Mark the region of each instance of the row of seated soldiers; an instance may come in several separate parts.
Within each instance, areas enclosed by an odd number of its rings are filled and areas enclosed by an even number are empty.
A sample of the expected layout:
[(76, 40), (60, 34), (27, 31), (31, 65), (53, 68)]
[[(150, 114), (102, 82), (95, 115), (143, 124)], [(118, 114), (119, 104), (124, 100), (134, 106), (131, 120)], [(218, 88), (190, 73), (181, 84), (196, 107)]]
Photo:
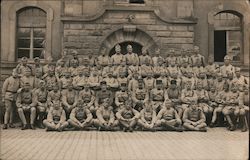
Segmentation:
[[(194, 47), (195, 54), (189, 58), (188, 54), (184, 54), (183, 59), (187, 58), (189, 61), (182, 61), (173, 54), (168, 58), (173, 60), (167, 61), (158, 54), (159, 50), (156, 51), (156, 57), (149, 57), (144, 49), (141, 56), (138, 56), (132, 52), (132, 46), (127, 46), (128, 52), (126, 55), (120, 53), (120, 46), (116, 45), (116, 54), (110, 57), (104, 54), (93, 61), (88, 58), (81, 60), (77, 56), (77, 54), (73, 54), (73, 58), (68, 61), (68, 65), (63, 59), (59, 60), (56, 66), (51, 63), (42, 67), (38, 58), (34, 58), (35, 64), (32, 66), (27, 63), (27, 58), (23, 58), (21, 62), (14, 71), (12, 76), (7, 79), (3, 86), (4, 103), (6, 108), (4, 129), (9, 122), (12, 127), (13, 104), (16, 100), (19, 115), (23, 123), (23, 130), (28, 127), (25, 115), (26, 111), (31, 112), (30, 123), (33, 129), (35, 120), (41, 125), (47, 114), (54, 104), (54, 100), (60, 100), (60, 106), (64, 108), (67, 118), (70, 117), (72, 109), (76, 107), (79, 98), (88, 102), (87, 106), (92, 115), (97, 118), (97, 111), (105, 98), (109, 99), (109, 105), (115, 113), (122, 109), (127, 99), (131, 99), (132, 106), (135, 110), (140, 111), (147, 106), (151, 107), (158, 115), (164, 107), (166, 101), (171, 100), (171, 105), (177, 113), (180, 119), (183, 119), (185, 110), (192, 104), (200, 109), (206, 116), (206, 121), (211, 127), (215, 125), (218, 113), (223, 112), (231, 130), (235, 129), (235, 121), (232, 121), (230, 115), (233, 114), (242, 121), (242, 131), (246, 130), (245, 116), (248, 109), (248, 79), (240, 74), (240, 69), (230, 65), (230, 56), (225, 56), (225, 64), (220, 67), (210, 62), (204, 67), (204, 57), (198, 54), (197, 47)], [(24, 94), (24, 97), (17, 95), (22, 95), (22, 91), (25, 85), (29, 85), (30, 98)], [(27, 107), (23, 108), (22, 101), (29, 98)], [(227, 103), (233, 99), (234, 103)], [(106, 85), (101, 85), (101, 81)], [(45, 86), (42, 90), (40, 86)], [(84, 94), (80, 92), (89, 92)], [(183, 53), (187, 53), (184, 49)]]

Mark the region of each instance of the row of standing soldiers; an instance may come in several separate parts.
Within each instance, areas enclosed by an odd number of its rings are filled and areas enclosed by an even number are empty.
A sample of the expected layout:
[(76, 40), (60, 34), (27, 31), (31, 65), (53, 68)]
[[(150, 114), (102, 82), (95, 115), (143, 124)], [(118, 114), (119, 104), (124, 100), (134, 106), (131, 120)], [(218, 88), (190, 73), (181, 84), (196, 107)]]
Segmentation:
[(182, 131), (183, 127), (188, 130), (205, 131), (208, 124), (212, 127), (216, 126), (225, 119), (229, 130), (234, 131), (236, 127), (241, 127), (242, 131), (246, 131), (248, 126), (246, 116), (249, 110), (249, 82), (248, 78), (241, 75), (240, 68), (235, 67), (230, 64), (231, 58), (227, 55), (224, 59), (224, 65), (220, 66), (214, 64), (210, 58), (206, 66), (204, 57), (199, 54), (199, 49), (196, 45), (193, 50), (181, 49), (181, 55), (175, 55), (175, 50), (172, 48), (166, 58), (161, 57), (159, 49), (155, 51), (155, 57), (148, 56), (146, 49), (142, 48), (142, 55), (139, 56), (133, 52), (132, 46), (128, 45), (126, 54), (121, 54), (121, 48), (118, 44), (115, 48), (116, 53), (110, 57), (103, 51), (99, 57), (78, 58), (77, 52), (73, 52), (73, 58), (66, 60), (63, 58), (54, 63), (49, 63), (44, 66), (40, 64), (40, 59), (35, 57), (33, 65), (28, 64), (27, 58), (23, 57), (21, 61), (13, 71), (12, 76), (6, 79), (3, 85), (2, 93), (5, 106), (4, 129), (12, 127), (14, 104), (15, 102), (19, 116), (23, 124), (22, 129), (30, 128), (35, 129), (35, 122), (40, 129), (46, 126), (47, 130), (56, 130), (61, 131), (68, 126), (78, 129), (94, 126), (101, 130), (112, 130), (121, 127), (126, 131), (128, 130), (133, 131), (134, 127), (146, 130), (156, 130), (160, 129)]

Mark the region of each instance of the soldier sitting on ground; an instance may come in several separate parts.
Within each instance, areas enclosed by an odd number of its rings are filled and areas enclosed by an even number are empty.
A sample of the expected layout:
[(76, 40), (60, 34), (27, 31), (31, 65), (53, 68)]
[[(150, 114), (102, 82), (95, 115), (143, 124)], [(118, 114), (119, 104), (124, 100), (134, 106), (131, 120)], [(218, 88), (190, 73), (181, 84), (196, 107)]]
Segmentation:
[(183, 127), (187, 129), (187, 130), (194, 131), (199, 131), (206, 132), (207, 130), (206, 126), (207, 126), (205, 122), (206, 120), (206, 118), (203, 112), (198, 106), (196, 102), (197, 101), (192, 100), (191, 105), (184, 111), (183, 116)]
[(83, 130), (92, 125), (93, 121), (93, 117), (91, 113), (87, 107), (87, 104), (82, 101), (81, 99), (77, 101), (77, 106), (71, 111), (69, 121), (68, 119), (69, 124), (73, 126), (76, 130)]
[(115, 116), (111, 106), (110, 105), (108, 101), (109, 101), (109, 99), (105, 99), (103, 103), (101, 105), (97, 110), (96, 113), (97, 119), (94, 119), (93, 121), (94, 125), (99, 129), (97, 130), (105, 130), (109, 131), (111, 130), (115, 130), (115, 127), (117, 127), (119, 123), (119, 121), (117, 120), (115, 120)]
[(155, 125), (158, 127), (162, 127), (163, 130), (174, 131), (183, 131), (182, 127), (181, 126), (181, 120), (175, 109), (173, 107), (173, 103), (170, 101), (168, 100), (164, 102), (163, 107), (160, 111), (157, 116), (157, 120)]
[(128, 99), (125, 104), (125, 107), (120, 110), (116, 113), (117, 120), (118, 120), (120, 125), (123, 127), (123, 131), (125, 131), (125, 132), (129, 130), (131, 132), (133, 132), (134, 128), (137, 123), (137, 121), (140, 115), (138, 111), (133, 108), (133, 104), (131, 100), (129, 99)]
[(65, 112), (61, 106), (62, 105), (58, 102), (57, 102), (55, 103), (54, 103), (52, 107), (49, 110), (47, 117), (48, 118), (43, 121), (44, 126), (46, 126), (46, 131), (57, 131), (61, 132), (62, 131), (68, 126), (68, 122), (66, 120), (66, 116)]

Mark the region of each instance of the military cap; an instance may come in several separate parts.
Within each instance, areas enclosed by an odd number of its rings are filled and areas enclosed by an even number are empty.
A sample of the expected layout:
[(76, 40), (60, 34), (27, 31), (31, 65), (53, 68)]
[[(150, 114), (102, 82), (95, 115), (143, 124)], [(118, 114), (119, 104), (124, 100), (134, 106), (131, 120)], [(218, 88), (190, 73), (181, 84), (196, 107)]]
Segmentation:
[(140, 83), (144, 82), (143, 81), (143, 80), (140, 76), (138, 79), (139, 84)]
[(119, 48), (120, 50), (121, 47), (118, 43), (115, 47), (117, 50)]
[(224, 60), (231, 60), (231, 57), (228, 55), (227, 54), (224, 58)]
[(25, 82), (27, 83), (24, 83), (24, 86), (31, 86), (29, 82)]
[(22, 57), (21, 59), (22, 63), (23, 61), (27, 61), (28, 58), (26, 57)]
[(158, 80), (157, 78), (156, 83), (157, 84), (162, 84), (162, 80)]
[(105, 84), (106, 86), (107, 82), (106, 81), (102, 81), (101, 80), (100, 85), (104, 85)]
[(176, 80), (172, 80), (171, 79), (170, 84), (177, 84), (177, 81)]
[(127, 83), (121, 83), (121, 86), (126, 87), (127, 85)]
[(40, 58), (39, 57), (35, 57), (34, 59), (35, 63), (36, 61), (40, 61)]
[(43, 80), (40, 80), (39, 85), (45, 84), (47, 83)]
[(240, 72), (241, 70), (241, 68), (237, 67), (235, 68), (235, 72)]

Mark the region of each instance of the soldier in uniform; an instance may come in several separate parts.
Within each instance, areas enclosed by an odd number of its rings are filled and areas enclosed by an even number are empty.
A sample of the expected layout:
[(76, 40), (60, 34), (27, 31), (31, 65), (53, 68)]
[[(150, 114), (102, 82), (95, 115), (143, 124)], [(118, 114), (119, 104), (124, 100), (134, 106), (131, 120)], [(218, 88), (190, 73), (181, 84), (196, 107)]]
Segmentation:
[(44, 79), (47, 85), (47, 87), (48, 91), (52, 91), (53, 89), (53, 87), (56, 83), (57, 85), (57, 81), (58, 82), (56, 77), (55, 74), (54, 70), (50, 70), (49, 69), (48, 74), (45, 79)]
[(31, 129), (35, 129), (34, 123), (36, 116), (36, 109), (34, 105), (32, 103), (33, 96), (30, 84), (28, 82), (24, 84), (23, 88), (20, 88), (17, 93), (17, 96), (16, 105), (18, 109), (18, 113), (23, 125), (22, 130), (30, 128), (29, 127), (27, 124), (27, 121), (25, 115), (26, 114), (28, 114), (30, 117), (30, 126)]
[(156, 82), (157, 80), (161, 80), (163, 85), (163, 88), (166, 89), (168, 88), (169, 82), (169, 78), (168, 80), (167, 73), (165, 71), (161, 71), (163, 72), (160, 72), (160, 76), (159, 77), (155, 79), (155, 83), (154, 86), (156, 86)]
[(41, 72), (37, 70), (36, 74), (35, 72), (34, 81), (34, 89), (40, 88), (39, 87), (40, 81), (42, 81), (42, 73)]
[(121, 47), (118, 43), (115, 47), (115, 51), (116, 53), (115, 54), (111, 56), (111, 61), (113, 66), (116, 66), (122, 64), (126, 64), (126, 60), (125, 56), (121, 53)]
[(127, 48), (127, 54), (125, 55), (126, 61), (127, 63), (125, 64), (130, 65), (139, 65), (139, 58), (137, 54), (135, 53), (133, 53), (133, 49), (131, 45), (128, 45)]
[(213, 114), (211, 122), (209, 126), (211, 127), (211, 128), (215, 126), (215, 123), (217, 118), (217, 114), (215, 110), (216, 110), (216, 109), (219, 105), (218, 100), (217, 102), (218, 98), (218, 91), (217, 91), (215, 86), (213, 84), (212, 86), (211, 84), (210, 89), (208, 92), (209, 100), (207, 104), (211, 107), (213, 108)]
[(129, 82), (128, 85), (128, 89), (130, 92), (134, 92), (138, 87), (138, 85), (139, 73), (135, 72), (134, 74), (133, 72), (133, 77), (132, 78)]
[(162, 127), (162, 129), (167, 130), (175, 131), (179, 131), (181, 132), (184, 130), (181, 127), (181, 123), (182, 123), (180, 118), (176, 111), (173, 107), (173, 105), (171, 101), (167, 100), (168, 101), (165, 101), (162, 108), (158, 114), (157, 115), (157, 120), (155, 125), (158, 127)]
[(154, 88), (155, 80), (153, 76), (153, 73), (152, 72), (148, 72), (146, 75), (148, 76), (143, 79), (145, 86), (145, 88), (149, 91), (150, 91)]
[(106, 54), (106, 49), (104, 48), (102, 48), (101, 53), (101, 55), (97, 57), (97, 65), (99, 65), (103, 67), (108, 66), (108, 64), (112, 63), (111, 62), (111, 60), (108, 54)]
[(66, 61), (65, 63), (65, 59), (64, 61), (63, 59), (59, 61), (58, 64), (55, 69), (55, 75), (58, 82), (62, 76), (65, 76), (63, 75), (64, 73), (67, 69), (67, 67), (65, 65)]
[(19, 88), (20, 82), (20, 78), (19, 80), (18, 74), (16, 69), (13, 69), (12, 76), (9, 77), (4, 81), (2, 89), (2, 101), (5, 106), (4, 122), (3, 129), (7, 129), (8, 127), (8, 123), (10, 128), (14, 128), (15, 126), (11, 123), (13, 123), (13, 117), (14, 103), (16, 99), (16, 94)]
[(93, 71), (89, 78), (88, 77), (88, 82), (90, 86), (90, 88), (94, 90), (98, 90), (100, 87), (100, 82), (102, 79), (102, 77), (98, 75), (98, 71)]
[(176, 82), (177, 87), (178, 89), (182, 89), (182, 83), (183, 83), (181, 78), (179, 77), (177, 72), (174, 72), (174, 74), (173, 72), (169, 78), (169, 82), (168, 80), (169, 84), (167, 85), (170, 85), (171, 80), (175, 80)]
[[(78, 71), (78, 75), (74, 77), (73, 76), (72, 82), (74, 89), (78, 90), (82, 90), (81, 89), (86, 82), (83, 81), (83, 79), (85, 79), (83, 72), (84, 71), (78, 68), (77, 73)], [(87, 80), (89, 79), (87, 78), (86, 78)], [(82, 83), (83, 82), (85, 83)]]
[(117, 111), (123, 108), (127, 99), (128, 99), (130, 95), (127, 90), (127, 83), (121, 83), (120, 90), (121, 91), (117, 91), (115, 94), (115, 104), (117, 108), (114, 110)]
[(211, 57), (208, 58), (208, 63), (205, 67), (206, 72), (207, 76), (208, 79), (212, 78), (210, 77), (218, 73), (219, 69), (219, 65), (214, 63), (213, 62), (213, 58)]
[(192, 65), (195, 66), (197, 66), (199, 64), (204, 67), (205, 65), (205, 60), (204, 55), (203, 57), (200, 53), (200, 50), (198, 46), (194, 46), (193, 53), (194, 53), (191, 57), (192, 61)]
[(102, 77), (105, 78), (108, 76), (108, 73), (114, 73), (115, 71), (115, 67), (111, 64), (113, 63), (110, 63), (102, 69)]
[(160, 55), (160, 50), (158, 47), (155, 51), (155, 56), (152, 58), (153, 64), (154, 67), (162, 65), (164, 62), (165, 64), (165, 62), (164, 58)]
[(238, 117), (240, 111), (239, 108), (239, 94), (237, 90), (237, 88), (234, 84), (231, 89), (227, 95), (225, 102), (225, 106), (222, 111), (229, 125), (228, 128), (230, 131), (234, 131), (236, 129), (235, 126), (235, 125), (231, 117), (232, 116), (236, 116), (233, 118), (237, 118), (237, 115)]
[(107, 74), (108, 76), (102, 80), (105, 81), (106, 81), (108, 88), (112, 91), (116, 91), (118, 89), (119, 85), (117, 79), (115, 79), (112, 72), (108, 72)]
[[(145, 64), (144, 65), (147, 63), (149, 64), (147, 65), (152, 65), (153, 64), (152, 59), (148, 54), (148, 52), (146, 48), (142, 48), (142, 55), (139, 56), (139, 65), (143, 66), (141, 65)], [(149, 62), (146, 62), (147, 61)]]
[(205, 90), (208, 90), (209, 89), (208, 85), (207, 76), (206, 78), (206, 73), (204, 72), (200, 72), (196, 79), (196, 86), (197, 88), (197, 84), (200, 83)]
[(71, 73), (69, 70), (65, 71), (64, 76), (64, 78), (63, 76), (60, 80), (60, 84), (61, 86), (60, 85), (61, 90), (66, 90), (68, 87), (68, 85), (72, 84), (73, 80), (71, 76)]
[(188, 82), (191, 82), (191, 88), (194, 89), (195, 89), (196, 81), (196, 79), (194, 77), (192, 72), (189, 71), (185, 74), (184, 75), (182, 78), (182, 84), (181, 82), (182, 86), (182, 87), (180, 88), (185, 89)]
[(153, 68), (150, 63), (150, 59), (149, 58), (145, 58), (144, 62), (145, 63), (141, 64), (140, 69), (140, 74), (144, 79), (148, 74), (153, 73)]
[(28, 65), (28, 58), (26, 57), (22, 57), (21, 59), (21, 63), (20, 63), (16, 66), (16, 70), (19, 75), (19, 76), (23, 76), (25, 73), (26, 69), (31, 69), (31, 67), (32, 66)]
[(32, 73), (35, 77), (35, 73), (38, 72), (40, 72), (43, 76), (43, 68), (41, 64), (40, 65), (40, 61), (39, 57), (35, 57), (34, 60), (34, 65), (32, 67)]
[(217, 79), (214, 84), (216, 88), (216, 89), (218, 92), (223, 91), (225, 80), (224, 81), (221, 73), (218, 73), (217, 75)]
[(115, 116), (113, 110), (108, 101), (108, 99), (105, 99), (104, 101), (97, 110), (96, 113), (97, 119), (94, 119), (93, 121), (94, 125), (99, 129), (97, 130), (104, 130), (108, 131), (111, 130), (115, 130), (115, 127), (117, 127), (119, 123), (119, 121), (115, 119)]
[(144, 80), (140, 79), (138, 81), (138, 88), (133, 91), (132, 94), (132, 99), (134, 104), (134, 108), (138, 111), (140, 111), (144, 108), (145, 104), (146, 103), (147, 103), (149, 99), (148, 90), (147, 92), (146, 87), (145, 89), (143, 85), (143, 81)]
[(108, 98), (109, 100), (110, 105), (113, 104), (113, 100), (114, 96), (112, 92), (111, 91), (107, 89), (107, 85), (106, 81), (101, 81), (100, 84), (101, 90), (96, 92), (95, 107), (98, 108), (99, 108), (99, 106), (103, 103), (104, 99)]
[(128, 79), (131, 80), (132, 79), (134, 74), (138, 74), (141, 73), (140, 67), (139, 66), (134, 64), (135, 65), (129, 65), (128, 68)]
[(138, 120), (138, 127), (139, 125), (142, 129), (143, 130), (155, 131), (155, 123), (157, 119), (156, 118), (156, 113), (150, 105), (150, 103), (146, 103), (144, 108), (140, 111), (140, 118)]
[(198, 106), (195, 101), (192, 101), (192, 102), (189, 108), (186, 109), (183, 114), (183, 127), (187, 129), (188, 130), (195, 131), (199, 131), (206, 132), (207, 130), (206, 126), (207, 126), (205, 122), (206, 120), (205, 116), (203, 112)]
[(123, 127), (123, 131), (125, 131), (125, 132), (129, 130), (131, 132), (133, 132), (134, 129), (133, 129), (137, 123), (138, 120), (140, 115), (138, 111), (133, 108), (133, 104), (131, 100), (129, 99), (128, 99), (125, 104), (125, 107), (120, 110), (116, 113), (117, 120), (118, 120), (120, 125)]
[(48, 110), (47, 97), (48, 99), (48, 92), (46, 88), (46, 84), (45, 81), (40, 81), (39, 86), (39, 88), (33, 91), (33, 98), (32, 102), (35, 107), (36, 107), (38, 115), (37, 114), (38, 122), (38, 127), (44, 129), (43, 122), (43, 121), (46, 117)]
[(198, 97), (196, 93), (196, 91), (191, 88), (191, 83), (192, 83), (191, 81), (187, 81), (186, 86), (186, 88), (182, 90), (181, 97), (182, 105), (182, 109), (184, 110), (188, 107), (190, 106), (191, 102), (195, 101), (197, 104)]
[(23, 75), (20, 79), (20, 87), (24, 87), (22, 86), (26, 83), (29, 83), (31, 87), (32, 90), (34, 87), (34, 78), (31, 73), (31, 68), (27, 68), (24, 70), (24, 74)]
[(179, 60), (179, 63), (182, 67), (182, 63), (183, 65), (184, 63), (188, 65), (193, 63), (192, 62), (191, 56), (190, 58), (188, 55), (188, 50), (186, 49), (181, 49), (181, 56)]
[(120, 72), (118, 78), (117, 77), (118, 86), (121, 86), (122, 83), (124, 83), (128, 84), (128, 78), (126, 77), (126, 73), (122, 72)]
[(54, 83), (53, 90), (48, 93), (48, 96), (47, 103), (49, 107), (53, 106), (53, 103), (58, 101), (62, 101), (61, 100), (62, 95), (60, 90), (59, 89), (59, 85), (56, 83), (55, 85)]
[(229, 55), (226, 55), (224, 58), (224, 65), (220, 67), (220, 73), (221, 73), (223, 78), (227, 79), (228, 73), (233, 73), (234, 75), (235, 71), (235, 67), (231, 65), (231, 59)]
[(160, 110), (164, 101), (168, 99), (168, 95), (163, 88), (163, 85), (161, 80), (157, 80), (156, 85), (157, 86), (150, 91), (149, 99), (151, 103), (151, 105), (154, 111), (156, 111), (157, 114)]
[(76, 128), (74, 129), (80, 130), (78, 129), (83, 130), (92, 125), (93, 123), (93, 117), (91, 113), (87, 107), (87, 103), (83, 103), (83, 100), (79, 99), (77, 102), (77, 106), (71, 111), (69, 121), (68, 119), (68, 123), (72, 126)]
[[(248, 125), (249, 121), (247, 121), (247, 114), (248, 116), (249, 114), (249, 90), (247, 85), (246, 84), (243, 88), (243, 92), (240, 92), (239, 99), (239, 111), (240, 109), (239, 114), (240, 122), (242, 126), (242, 127), (241, 131), (243, 132), (247, 131), (248, 127)], [(249, 120), (249, 117), (248, 119)]]
[(241, 70), (238, 66), (236, 69), (235, 67), (235, 76), (232, 81), (233, 81), (234, 85), (235, 83), (239, 89), (239, 91), (243, 91), (243, 87), (246, 85), (249, 85), (246, 78), (242, 75), (241, 74)]
[(76, 107), (77, 103), (78, 96), (78, 92), (77, 91), (73, 89), (73, 85), (72, 83), (68, 85), (67, 88), (68, 89), (62, 90), (61, 95), (62, 93), (62, 99), (61, 97), (63, 107), (66, 113), (66, 117), (68, 118), (72, 109)]
[(168, 65), (169, 68), (171, 62), (171, 64), (177, 64), (177, 59), (175, 55), (175, 50), (174, 49), (170, 49), (169, 52), (169, 57), (166, 58), (166, 61)]
[(59, 102), (58, 102), (54, 104), (53, 105), (50, 109), (49, 109), (47, 117), (48, 118), (44, 120), (43, 123), (46, 128), (46, 131), (56, 131), (60, 132), (62, 131), (69, 125), (67, 121), (66, 120), (66, 114), (64, 110)]
[(181, 118), (184, 110), (183, 109), (181, 103), (181, 94), (180, 89), (177, 88), (176, 80), (171, 80), (170, 85), (170, 86), (167, 90), (166, 92), (168, 95), (169, 100), (171, 100), (173, 104), (174, 109), (176, 110), (180, 118)]
[(96, 110), (94, 106), (95, 99), (95, 95), (94, 90), (93, 92), (90, 88), (90, 85), (89, 84), (85, 84), (84, 87), (84, 89), (79, 92), (79, 99), (83, 100), (84, 101), (82, 102), (87, 104), (87, 108), (92, 112), (90, 113), (94, 113)]
[(70, 72), (72, 77), (74, 77), (78, 75), (78, 71), (77, 73), (79, 65), (77, 60), (75, 59), (71, 59), (70, 62), (69, 72)]

